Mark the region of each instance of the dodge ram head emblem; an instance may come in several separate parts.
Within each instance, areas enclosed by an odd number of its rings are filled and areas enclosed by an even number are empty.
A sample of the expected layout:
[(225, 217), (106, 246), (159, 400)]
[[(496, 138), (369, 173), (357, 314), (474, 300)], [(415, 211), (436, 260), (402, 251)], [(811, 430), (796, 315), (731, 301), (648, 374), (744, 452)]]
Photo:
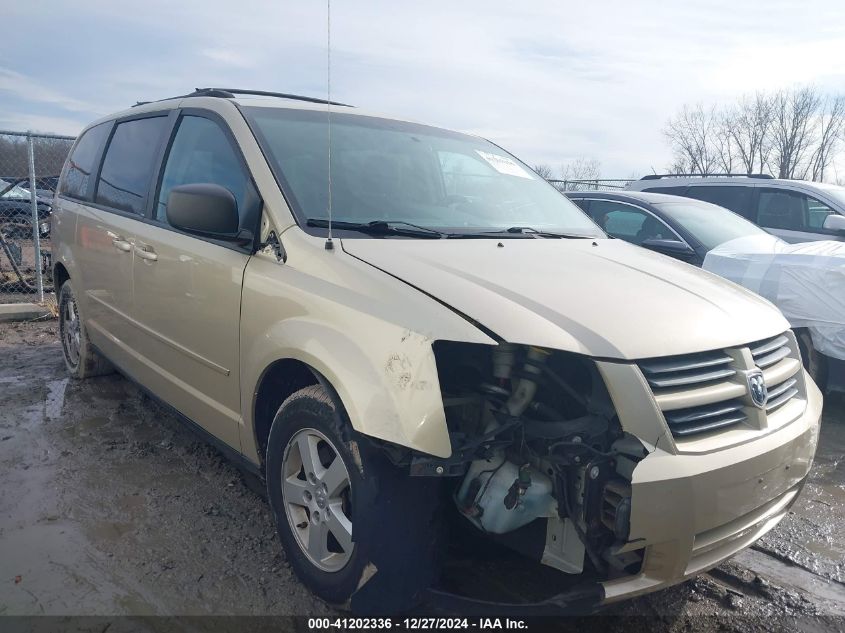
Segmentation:
[(757, 370), (749, 373), (747, 377), (748, 386), (750, 395), (753, 402), (758, 408), (764, 408), (767, 402), (768, 397), (768, 393), (763, 374), (761, 371)]

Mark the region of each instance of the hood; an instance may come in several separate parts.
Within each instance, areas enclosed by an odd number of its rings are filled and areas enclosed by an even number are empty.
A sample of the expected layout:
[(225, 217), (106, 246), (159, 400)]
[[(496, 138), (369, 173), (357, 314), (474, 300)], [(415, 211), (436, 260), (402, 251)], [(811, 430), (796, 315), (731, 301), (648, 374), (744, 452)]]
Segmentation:
[(601, 239), (454, 239), (432, 240), (379, 239), (343, 239), (344, 251), (400, 279), (453, 308), (509, 342), (570, 351), (597, 357), (628, 360), (709, 350), (749, 343), (781, 333), (790, 326), (769, 302), (735, 284), (681, 262), (617, 240)]

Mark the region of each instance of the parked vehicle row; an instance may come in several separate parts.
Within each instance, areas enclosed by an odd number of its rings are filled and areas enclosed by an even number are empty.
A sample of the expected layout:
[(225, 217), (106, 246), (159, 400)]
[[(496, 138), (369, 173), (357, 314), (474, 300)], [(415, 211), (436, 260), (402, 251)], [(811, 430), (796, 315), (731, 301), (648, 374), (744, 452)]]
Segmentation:
[(713, 203), (733, 211), (786, 241), (792, 243), (816, 240), (832, 240), (845, 241), (845, 187), (808, 181), (775, 179), (765, 175), (737, 176), (703, 176), (649, 175), (627, 185), (628, 190), (678, 195)]
[[(33, 237), (32, 220), (33, 216), (31, 203), (32, 195), (29, 186), (29, 179), (8, 178), (0, 178), (0, 235), (6, 238), (29, 239)], [(49, 233), (49, 218), (51, 213), (54, 191), (50, 187), (55, 185), (51, 179), (43, 178), (38, 181), (35, 193), (39, 225), (39, 232), (42, 237), (46, 237)]]
[(784, 312), (796, 332), (805, 366), (820, 387), (845, 392), (845, 282), (842, 276), (845, 265), (845, 244), (838, 242), (824, 242), (790, 245), (728, 209), (696, 199), (664, 194), (633, 191), (587, 191), (566, 194), (596, 221), (609, 235), (706, 269), (748, 287), (770, 300)]
[(607, 236), (595, 222), (510, 153), (477, 137), (360, 111), (310, 98), (210, 89), (133, 108), (94, 122), (80, 135), (64, 169), (52, 218), (62, 352), (70, 373), (83, 380), (116, 368), (203, 431), (242, 465), (263, 476), (285, 554), (303, 583), (324, 600), (365, 613), (403, 610), (447, 591), (439, 582), (439, 567), (457, 531), (490, 546), (511, 548), (556, 576), (530, 606), (537, 612), (572, 608), (588, 609), (678, 583), (716, 565), (770, 531), (797, 500), (814, 457), (822, 396), (801, 365), (800, 345), (783, 316), (768, 301), (723, 279)]

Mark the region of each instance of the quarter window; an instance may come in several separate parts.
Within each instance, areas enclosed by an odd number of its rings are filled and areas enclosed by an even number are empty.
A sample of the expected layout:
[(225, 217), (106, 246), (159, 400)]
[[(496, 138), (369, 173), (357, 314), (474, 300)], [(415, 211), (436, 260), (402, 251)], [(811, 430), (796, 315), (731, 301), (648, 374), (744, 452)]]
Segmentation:
[(173, 188), (184, 184), (208, 183), (217, 184), (229, 190), (237, 201), (242, 227), (248, 226), (254, 216), (258, 198), (246, 169), (220, 126), (210, 119), (189, 115), (182, 118), (169, 152), (161, 182), (156, 208), (156, 220), (167, 222), (166, 213), (168, 196)]
[(656, 193), (660, 193), (672, 195), (678, 195), (683, 196), (686, 188), (686, 186), (655, 186), (651, 187), (647, 187), (642, 189), (642, 191), (647, 192)]
[(167, 121), (167, 117), (154, 117), (128, 121), (118, 124), (107, 149), (99, 179), (95, 201), (100, 204), (122, 211), (143, 215), (145, 210), (148, 192), (151, 183), (155, 159)]
[(570, 200), (584, 211), (587, 212), (589, 208), (590, 202), (588, 199), (578, 198), (574, 198)]
[(802, 231), (821, 232), (825, 217), (835, 212), (829, 207), (820, 201), (801, 192), (778, 189), (761, 189), (757, 207), (757, 223), (766, 228)]
[(589, 206), (589, 214), (609, 235), (640, 245), (647, 239), (658, 239), (679, 241), (673, 231), (656, 217), (645, 211), (630, 205), (610, 201), (592, 200)]
[(61, 185), (60, 192), (69, 197), (81, 200), (88, 200), (88, 192), (91, 176), (94, 169), (99, 150), (110, 127), (104, 123), (91, 128), (82, 134), (66, 163)]

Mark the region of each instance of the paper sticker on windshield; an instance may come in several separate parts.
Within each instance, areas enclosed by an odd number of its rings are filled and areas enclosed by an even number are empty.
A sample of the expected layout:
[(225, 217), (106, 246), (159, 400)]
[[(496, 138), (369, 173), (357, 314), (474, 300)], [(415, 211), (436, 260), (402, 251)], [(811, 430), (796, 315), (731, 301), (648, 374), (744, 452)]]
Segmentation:
[(521, 177), (523, 178), (532, 179), (532, 175), (528, 172), (510, 157), (476, 150), (476, 153), (497, 171), (503, 174)]

